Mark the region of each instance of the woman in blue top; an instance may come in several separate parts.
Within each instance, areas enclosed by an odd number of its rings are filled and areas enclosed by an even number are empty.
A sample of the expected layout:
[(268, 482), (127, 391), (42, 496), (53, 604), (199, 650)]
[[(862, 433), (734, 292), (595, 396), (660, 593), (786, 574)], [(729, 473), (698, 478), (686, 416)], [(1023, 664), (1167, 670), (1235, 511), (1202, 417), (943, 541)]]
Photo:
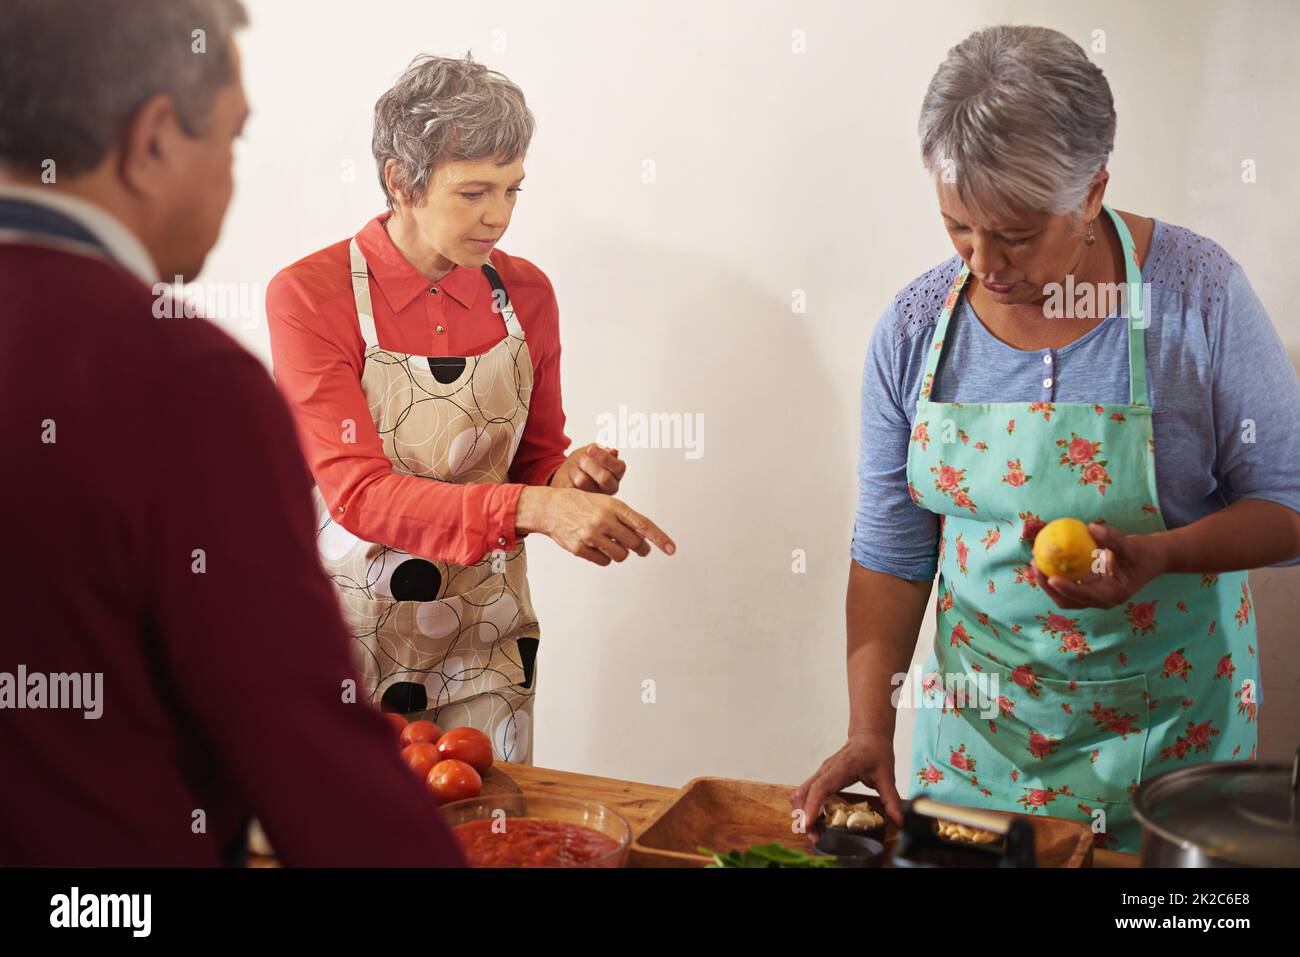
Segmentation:
[[(1279, 340), (1240, 266), (1215, 243), (1180, 227), (1104, 205), (1116, 120), (1109, 84), (1076, 43), (1054, 30), (995, 26), (954, 47), (930, 83), (920, 120), (923, 159), (935, 179), (939, 209), (957, 254), (899, 292), (876, 328), (863, 374), (860, 491), (847, 598), (849, 741), (792, 794), (792, 803), (815, 817), (827, 795), (861, 780), (879, 791), (890, 818), (900, 822), (893, 742), (899, 678), (908, 668), (937, 571), (935, 648), (921, 675), (910, 788), (961, 804), (1085, 820), (1101, 846), (1134, 851), (1140, 841), (1130, 799), (1141, 780), (1196, 762), (1254, 759), (1260, 704), (1254, 610), (1245, 570), (1300, 559), (1300, 387)], [(1042, 523), (1067, 515), (1091, 523), (1095, 571), (1078, 581), (1044, 574), (1033, 562), (1031, 543)]]

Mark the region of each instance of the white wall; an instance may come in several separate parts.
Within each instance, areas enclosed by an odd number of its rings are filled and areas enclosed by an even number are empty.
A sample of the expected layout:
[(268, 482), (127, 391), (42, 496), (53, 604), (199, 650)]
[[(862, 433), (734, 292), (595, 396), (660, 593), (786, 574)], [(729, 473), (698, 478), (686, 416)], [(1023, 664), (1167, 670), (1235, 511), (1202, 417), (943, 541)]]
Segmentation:
[[(238, 194), (203, 281), (262, 283), (287, 262), (354, 232), (383, 206), (369, 156), (371, 106), (415, 53), (473, 54), (522, 85), (540, 124), (527, 164), (528, 178), (504, 250), (533, 259), (552, 277), (561, 303), (566, 408), (575, 444), (593, 440), (599, 413), (630, 409), (704, 414), (705, 456), (691, 462), (681, 450), (629, 450), (624, 498), (675, 535), (680, 552), (602, 569), (572, 558), (544, 538), (530, 543), (533, 590), (543, 627), (535, 759), (540, 764), (675, 786), (704, 773), (797, 783), (841, 742), (847, 719), (842, 613), (855, 492), (859, 376), (865, 347), (881, 309), (904, 283), (952, 252), (918, 159), (914, 125), (926, 83), (948, 48), (978, 27), (1013, 21), (1053, 26), (1088, 46), (1094, 29), (1106, 31), (1107, 53), (1094, 55), (1113, 85), (1120, 122), (1108, 203), (1190, 227), (1217, 240), (1243, 263), (1288, 346), (1300, 354), (1294, 275), (1300, 256), (1297, 101), (1300, 12), (1286, 2), (1146, 4), (964, 3), (878, 6), (831, 2), (433, 3), (416, 0), (247, 0), (254, 23), (241, 40), (254, 116), (238, 155)], [(1300, 572), (1257, 574), (1265, 676), (1262, 756), (1287, 756), (1299, 725), (1300, 660), (1294, 629)], [(227, 324), (256, 354), (270, 361), (259, 301), (254, 320)], [(910, 714), (899, 726), (900, 780), (905, 774)], [(1239, 162), (1256, 159), (1259, 183), (1240, 183)], [(791, 573), (791, 550), (807, 550), (807, 574)], [(657, 704), (641, 703), (641, 681), (657, 682)], [(793, 290), (807, 291), (807, 314), (791, 313)], [(807, 53), (792, 53), (793, 30), (806, 30)], [(657, 182), (642, 183), (643, 160), (655, 161)]]

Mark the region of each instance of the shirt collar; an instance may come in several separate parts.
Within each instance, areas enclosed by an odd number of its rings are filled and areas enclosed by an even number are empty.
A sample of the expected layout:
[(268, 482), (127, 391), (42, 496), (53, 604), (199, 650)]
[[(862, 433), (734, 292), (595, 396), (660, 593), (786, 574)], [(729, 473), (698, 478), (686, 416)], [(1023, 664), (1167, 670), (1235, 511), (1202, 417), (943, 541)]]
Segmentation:
[(19, 200), (46, 207), (78, 223), (96, 238), (110, 257), (150, 287), (159, 281), (158, 267), (140, 240), (119, 220), (101, 207), (85, 199), (48, 186), (38, 187), (23, 185), (0, 184), (0, 197)]
[(392, 214), (386, 212), (369, 221), (355, 237), (368, 266), (389, 306), (395, 312), (399, 312), (411, 304), (419, 295), (428, 295), (428, 290), (435, 285), (443, 292), (466, 308), (472, 307), (486, 279), (480, 270), (454, 265), (451, 272), (433, 284), (410, 263), (392, 241), (383, 224)]

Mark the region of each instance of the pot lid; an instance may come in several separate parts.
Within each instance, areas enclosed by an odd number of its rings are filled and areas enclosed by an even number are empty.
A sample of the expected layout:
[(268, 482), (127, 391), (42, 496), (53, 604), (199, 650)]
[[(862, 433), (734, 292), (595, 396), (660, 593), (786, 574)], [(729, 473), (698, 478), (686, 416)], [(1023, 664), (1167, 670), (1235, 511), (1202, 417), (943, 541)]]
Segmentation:
[(1249, 866), (1300, 867), (1300, 802), (1297, 795), (1297, 775), (1300, 770), (1300, 750), (1291, 766), (1279, 763), (1227, 762), (1197, 765), (1170, 772), (1143, 783), (1134, 796), (1133, 806), (1136, 817), (1146, 828), (1181, 847), (1198, 849), (1208, 856), (1225, 862)]

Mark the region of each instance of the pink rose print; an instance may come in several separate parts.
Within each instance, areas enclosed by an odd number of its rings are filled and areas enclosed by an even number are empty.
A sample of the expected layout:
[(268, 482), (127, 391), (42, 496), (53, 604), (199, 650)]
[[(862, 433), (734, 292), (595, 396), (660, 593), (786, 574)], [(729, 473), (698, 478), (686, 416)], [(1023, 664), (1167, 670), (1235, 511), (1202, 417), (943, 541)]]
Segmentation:
[(1016, 800), (1031, 813), (1036, 813), (1041, 808), (1045, 807), (1055, 800), (1058, 795), (1074, 796), (1067, 785), (1054, 789), (1037, 789), (1025, 788), (1026, 793)]
[[(990, 623), (989, 615), (985, 612), (977, 612), (977, 619), (981, 626), (985, 627), (991, 630), (995, 636), (1000, 638), (1000, 634), (997, 628)], [(975, 666), (974, 670), (981, 670), (979, 666)], [(990, 657), (997, 661), (996, 657), (990, 654)], [(990, 585), (992, 584), (992, 580), (990, 580)]]
[(1136, 635), (1156, 632), (1156, 625), (1155, 616), (1157, 601), (1136, 603), (1130, 602), (1126, 605), (1125, 614), (1131, 626), (1131, 634)]
[(969, 554), (969, 549), (962, 539), (962, 533), (958, 533), (955, 542), (958, 565), (960, 570), (963, 575), (968, 574), (967, 561)]
[(977, 441), (974, 445), (974, 449), (981, 451), (987, 451), (988, 449), (987, 443), (981, 441)]
[(1038, 588), (1037, 574), (1035, 569), (1032, 565), (1015, 566), (1013, 570), (1015, 575), (1014, 584), (1026, 584), (1033, 588)]
[(1235, 675), (1235, 667), (1231, 660), (1231, 653), (1227, 653), (1219, 662), (1215, 674), (1215, 679), (1224, 678), (1231, 680)]
[(1000, 530), (995, 526), (987, 531), (983, 537), (979, 540), (984, 544), (987, 551), (1000, 540)]
[(1107, 460), (1095, 458), (1100, 452), (1102, 443), (1083, 438), (1072, 432), (1070, 440), (1058, 439), (1056, 445), (1065, 450), (1060, 455), (1059, 464), (1073, 471), (1077, 468), (1081, 469), (1080, 484), (1097, 486), (1099, 493), (1104, 494), (1107, 485), (1112, 484), (1112, 480), (1106, 469)]
[(1187, 613), (1188, 609), (1185, 602), (1180, 600), (1176, 603), (1176, 607), (1180, 612)]
[(1192, 665), (1183, 655), (1184, 648), (1179, 648), (1178, 650), (1169, 654), (1164, 661), (1161, 678), (1178, 677), (1184, 681), (1188, 681), (1188, 674), (1192, 669)]
[(990, 578), (987, 583), (987, 590), (989, 594), (995, 594), (996, 590), (994, 580)]
[(1036, 698), (1041, 695), (1041, 687), (1035, 674), (1029, 664), (1023, 664), (1012, 670), (1011, 677), (1014, 683), (1024, 688), (1031, 696)]
[(931, 391), (934, 374), (929, 372), (926, 376), (922, 386), (921, 395), (922, 398), (929, 398)]
[(914, 487), (912, 483), (908, 482), (907, 485), (908, 492), (911, 499), (916, 505), (921, 505), (923, 495)]
[(963, 429), (957, 428), (957, 435), (960, 441), (964, 444), (969, 444), (969, 436)]
[(1103, 707), (1100, 702), (1095, 701), (1093, 707), (1086, 713), (1097, 725), (1125, 739), (1130, 732), (1135, 734), (1141, 731), (1137, 724), (1137, 715), (1121, 714), (1117, 708), (1111, 707)]
[(957, 646), (961, 643), (969, 644), (971, 639), (962, 622), (958, 622), (953, 628), (950, 634), (950, 645)]
[(935, 784), (943, 780), (944, 776), (940, 770), (934, 766), (932, 762), (927, 761), (927, 767), (917, 772), (918, 781), (923, 785), (928, 784)]
[(943, 311), (951, 311), (956, 302), (961, 290), (965, 277), (959, 273), (950, 289), (944, 303)]
[(1102, 462), (1092, 462), (1085, 467), (1079, 483), (1097, 486), (1099, 494), (1105, 494), (1106, 486), (1114, 483)]
[(911, 437), (911, 441), (918, 442), (923, 450), (928, 450), (928, 443), (930, 439), (928, 432), (928, 420), (919, 423), (915, 428)]
[(1237, 610), (1233, 615), (1239, 627), (1243, 627), (1249, 622), (1252, 605), (1249, 590), (1246, 582), (1244, 580), (1241, 585), (1242, 596)]
[(1079, 626), (1079, 619), (1069, 618), (1053, 612), (1046, 615), (1036, 615), (1035, 619), (1043, 626), (1042, 630), (1047, 633), (1056, 636), (1062, 633), (1078, 630)]
[(1220, 576), (1218, 573), (1211, 573), (1207, 574), (1203, 574), (1201, 578), (1201, 587), (1212, 587), (1217, 581)]
[(1059, 741), (1054, 740), (1037, 731), (1031, 731), (1028, 737), (1028, 748), (1032, 756), (1038, 759), (1044, 759), (1054, 753), (1059, 746)]
[(1060, 636), (1061, 643), (1058, 650), (1068, 654), (1076, 654), (1080, 660), (1092, 651), (1083, 633), (1076, 631), (1069, 631)]
[(1034, 402), (1029, 405), (1028, 409), (1031, 414), (1042, 412), (1044, 421), (1050, 421), (1051, 415), (1056, 411), (1054, 405), (1049, 402)]
[(1126, 419), (1122, 412), (1117, 411), (1111, 414), (1110, 418), (1114, 421), (1121, 423), (1125, 423)]
[(966, 746), (962, 743), (957, 751), (950, 748), (950, 763), (953, 768), (967, 772), (974, 772), (976, 764), (975, 759), (966, 755)]
[(1013, 700), (1001, 694), (998, 698), (998, 704), (1001, 716), (1011, 718), (1015, 718), (1014, 708), (1015, 704)]
[(1026, 473), (1023, 468), (1019, 458), (1007, 461), (1008, 472), (1001, 479), (1002, 484), (1006, 484), (1013, 487), (1021, 487), (1032, 478), (1032, 475)]
[(1039, 515), (1031, 512), (1020, 512), (1018, 516), (1023, 523), (1021, 535), (1021, 540), (1032, 545), (1037, 534), (1046, 524)]
[(1097, 414), (1104, 414), (1104, 407), (1098, 404), (1093, 404), (1092, 409)]
[(938, 466), (932, 466), (930, 470), (935, 476), (935, 486), (938, 491), (952, 498), (958, 507), (968, 509), (974, 514), (976, 507), (969, 494), (969, 486), (965, 474), (966, 470), (947, 465), (941, 459)]
[(1178, 737), (1173, 745), (1162, 749), (1160, 762), (1174, 758), (1184, 761), (1190, 752), (1205, 752), (1209, 750), (1211, 739), (1221, 734), (1220, 729), (1214, 727), (1212, 719), (1199, 724), (1189, 721), (1183, 736)]
[(945, 589), (937, 604), (938, 611), (949, 611), (953, 606), (953, 595), (951, 590)]
[(1007, 434), (1013, 434), (1015, 429), (1015, 419), (1010, 419), (1006, 427)]

